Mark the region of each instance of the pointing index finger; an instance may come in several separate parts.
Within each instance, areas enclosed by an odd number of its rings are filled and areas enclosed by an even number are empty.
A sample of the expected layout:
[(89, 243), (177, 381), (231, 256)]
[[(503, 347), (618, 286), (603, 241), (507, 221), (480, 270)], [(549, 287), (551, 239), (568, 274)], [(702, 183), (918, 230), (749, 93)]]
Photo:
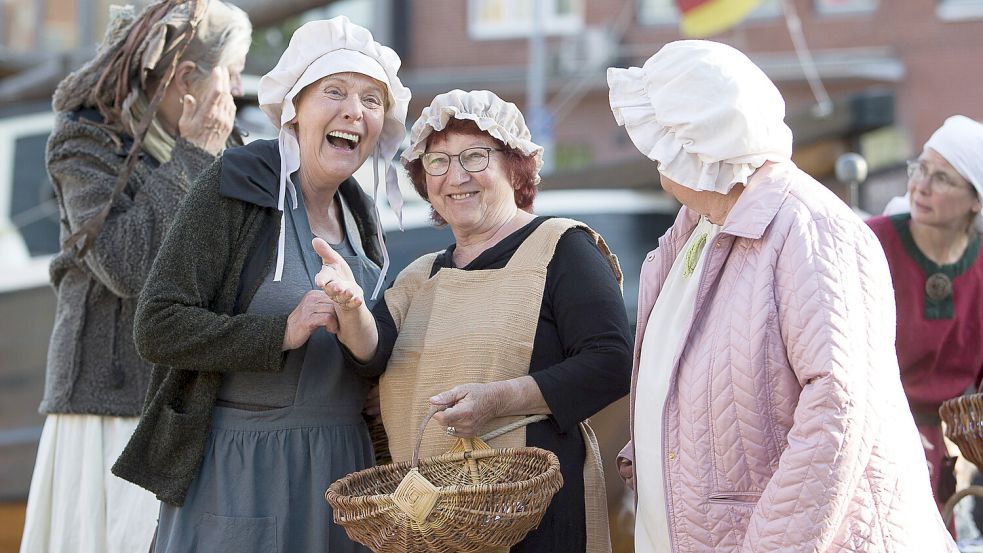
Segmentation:
[(316, 253), (320, 256), (324, 265), (331, 267), (336, 266), (339, 262), (343, 262), (343, 260), (339, 254), (323, 239), (319, 237), (315, 237), (312, 241), (312, 244)]

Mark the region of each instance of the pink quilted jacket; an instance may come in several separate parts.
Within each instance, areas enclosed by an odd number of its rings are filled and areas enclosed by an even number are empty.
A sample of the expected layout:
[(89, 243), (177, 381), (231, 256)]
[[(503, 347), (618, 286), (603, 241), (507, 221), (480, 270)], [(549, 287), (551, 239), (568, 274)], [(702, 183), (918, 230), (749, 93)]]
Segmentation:
[[(943, 525), (930, 491), (925, 457), (901, 387), (895, 351), (895, 308), (889, 269), (874, 234), (838, 198), (791, 163), (767, 163), (752, 178), (708, 252), (692, 320), (678, 322), (689, 329), (685, 346), (675, 361), (662, 427), (668, 516), (674, 553), (719, 552), (956, 552), (956, 548)], [(649, 315), (675, 257), (697, 223), (697, 215), (684, 207), (654, 252), (648, 254), (641, 271), (632, 391), (632, 435), (661, 429), (634, 427), (635, 388), (640, 347)], [(631, 441), (620, 454), (632, 460)]]

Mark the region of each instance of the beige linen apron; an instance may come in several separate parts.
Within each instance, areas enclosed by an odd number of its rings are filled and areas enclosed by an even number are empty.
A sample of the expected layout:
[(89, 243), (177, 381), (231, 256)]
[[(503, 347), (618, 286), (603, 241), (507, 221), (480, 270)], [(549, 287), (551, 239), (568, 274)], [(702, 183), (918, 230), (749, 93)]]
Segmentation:
[[(441, 269), (431, 279), (430, 274), (438, 253), (425, 255), (406, 268), (384, 296), (399, 333), (387, 369), (380, 381), (381, 408), (392, 457), (395, 462), (410, 460), (417, 431), (429, 407), (428, 398), (462, 384), (494, 382), (524, 376), (528, 372), (546, 279), (547, 268), (554, 254), (557, 242), (568, 229), (582, 228), (591, 234), (621, 282), (620, 267), (601, 237), (584, 224), (573, 220), (556, 218), (545, 221), (524, 241), (504, 268), (470, 271), (448, 268)], [(606, 553), (611, 551), (603, 473), (596, 438), (587, 420), (579, 424), (586, 448), (584, 479), (588, 553)], [(432, 424), (426, 429), (420, 452), (421, 458), (447, 452), (457, 439), (447, 435), (444, 428)], [(493, 448), (526, 447), (525, 426), (488, 441)], [(494, 419), (478, 431), (479, 436), (524, 417), (513, 416)]]

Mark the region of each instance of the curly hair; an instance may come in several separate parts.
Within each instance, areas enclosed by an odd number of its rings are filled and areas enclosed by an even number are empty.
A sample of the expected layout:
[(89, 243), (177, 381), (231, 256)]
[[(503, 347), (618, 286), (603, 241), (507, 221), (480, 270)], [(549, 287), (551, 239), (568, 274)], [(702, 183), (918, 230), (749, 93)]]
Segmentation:
[[(446, 126), (439, 131), (434, 131), (427, 139), (427, 148), (436, 141), (444, 139), (449, 133), (473, 136), (482, 136), (491, 138), (501, 152), (507, 175), (514, 192), (515, 203), (518, 208), (530, 212), (537, 192), (536, 184), (537, 170), (535, 156), (525, 156), (521, 151), (514, 149), (480, 129), (473, 120), (455, 119), (449, 120)], [(426, 177), (421, 158), (417, 158), (406, 165), (410, 180), (418, 194), (429, 202), (426, 186)], [(446, 225), (446, 220), (431, 206), (431, 219), (439, 226)]]

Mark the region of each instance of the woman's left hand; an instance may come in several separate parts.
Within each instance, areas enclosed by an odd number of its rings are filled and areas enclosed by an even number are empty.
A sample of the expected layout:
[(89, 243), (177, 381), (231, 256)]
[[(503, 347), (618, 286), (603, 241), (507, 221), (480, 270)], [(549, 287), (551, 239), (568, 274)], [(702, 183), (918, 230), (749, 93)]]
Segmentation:
[(478, 430), (484, 427), (485, 423), (501, 414), (509, 387), (503, 386), (501, 381), (485, 384), (476, 383), (460, 385), (430, 398), (431, 405), (438, 405), (449, 406), (444, 410), (433, 415), (438, 423), (444, 426), (453, 427), (455, 436), (470, 437), (477, 435)]
[(346, 311), (354, 310), (364, 305), (364, 293), (356, 281), (352, 272), (346, 261), (321, 238), (315, 237), (312, 242), (314, 249), (322, 259), (322, 269), (315, 277), (315, 282), (337, 306), (339, 310)]

